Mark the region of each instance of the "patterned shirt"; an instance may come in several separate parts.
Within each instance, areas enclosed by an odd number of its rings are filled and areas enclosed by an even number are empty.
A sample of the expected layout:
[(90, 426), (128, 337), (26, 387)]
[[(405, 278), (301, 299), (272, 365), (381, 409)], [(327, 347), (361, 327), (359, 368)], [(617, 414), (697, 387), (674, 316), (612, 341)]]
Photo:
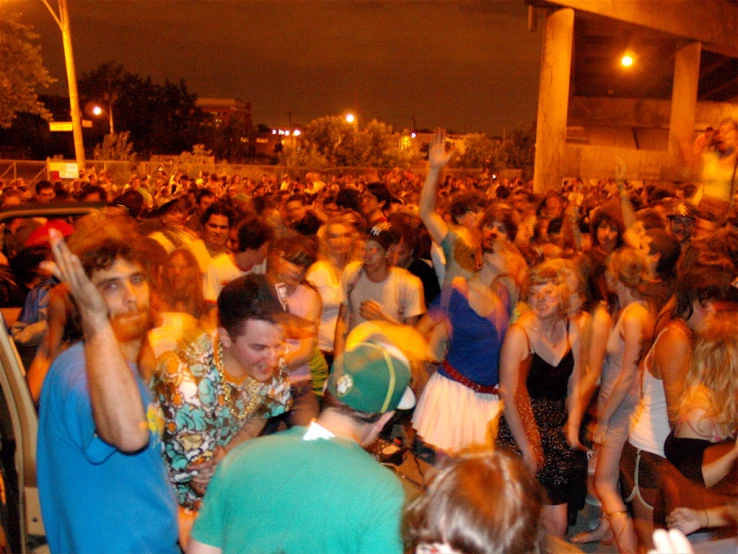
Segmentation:
[[(170, 479), (176, 490), (179, 504), (191, 508), (197, 507), (201, 499), (189, 485), (195, 472), (187, 470), (189, 465), (203, 462), (212, 457), (217, 447), (225, 447), (242, 426), (255, 417), (265, 419), (284, 413), (289, 407), (291, 399), (286, 367), (282, 361), (271, 382), (260, 383), (249, 377), (240, 385), (226, 385), (217, 368), (214, 359), (214, 348), (217, 343), (217, 335), (203, 333), (194, 340), (179, 347), (176, 352), (167, 352), (159, 358), (157, 370), (152, 380), (152, 386), (162, 408), (165, 420), (164, 435), (164, 457), (169, 470)], [(261, 398), (252, 417), (239, 421), (232, 413), (244, 413), (255, 393)], [(226, 399), (225, 386), (229, 387), (233, 411)], [(240, 391), (249, 391), (250, 396)]]

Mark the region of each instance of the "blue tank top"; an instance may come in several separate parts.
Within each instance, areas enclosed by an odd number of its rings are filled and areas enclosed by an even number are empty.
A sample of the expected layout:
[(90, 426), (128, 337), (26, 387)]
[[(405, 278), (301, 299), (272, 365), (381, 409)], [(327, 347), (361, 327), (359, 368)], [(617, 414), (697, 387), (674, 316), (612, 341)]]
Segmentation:
[[(500, 301), (495, 309), (485, 317), (479, 315), (471, 307), (466, 296), (449, 284), (437, 300), (443, 305), (451, 325), (451, 335), (446, 360), (459, 373), (478, 384), (487, 386), (496, 385), (499, 381), (499, 358), (503, 339), (509, 323), (508, 311), (504, 295), (500, 294)], [(447, 378), (451, 378), (441, 366), (439, 373)], [(448, 299), (446, 308), (444, 298)]]

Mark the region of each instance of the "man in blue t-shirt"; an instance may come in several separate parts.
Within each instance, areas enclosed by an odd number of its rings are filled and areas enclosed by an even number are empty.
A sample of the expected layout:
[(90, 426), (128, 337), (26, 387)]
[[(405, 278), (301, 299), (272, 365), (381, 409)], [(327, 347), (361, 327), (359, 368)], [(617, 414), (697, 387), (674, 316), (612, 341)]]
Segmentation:
[(403, 551), (400, 536), (400, 516), (404, 498), (402, 486), (395, 475), (375, 461), (361, 446), (372, 442), (397, 409), (412, 408), (415, 399), (409, 388), (410, 372), (408, 358), (385, 337), (374, 335), (357, 340), (361, 325), (348, 338), (346, 350), (336, 358), (324, 397), (325, 409), (307, 428), (295, 427), (288, 431), (250, 441), (238, 447), (221, 462), (209, 486), (187, 550), (188, 554), (206, 554), (256, 552), (355, 554), (367, 553), (399, 554)]
[(69, 249), (57, 232), (50, 231), (57, 276), (65, 281), (79, 308), (85, 340), (60, 355), (49, 370), (41, 393), (37, 471), (42, 513), (51, 552), (145, 552), (178, 553), (175, 496), (168, 482), (159, 446), (162, 420), (137, 368), (142, 343), (151, 326), (149, 277), (146, 252), (140, 246), (135, 228), (116, 220), (89, 216), (79, 221)]

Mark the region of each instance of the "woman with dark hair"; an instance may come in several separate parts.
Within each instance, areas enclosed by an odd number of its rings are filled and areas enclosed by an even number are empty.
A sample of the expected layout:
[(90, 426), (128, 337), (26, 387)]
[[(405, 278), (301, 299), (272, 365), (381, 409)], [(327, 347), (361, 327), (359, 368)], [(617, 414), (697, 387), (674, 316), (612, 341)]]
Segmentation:
[(483, 254), (484, 266), (474, 277), (467, 279), (458, 277), (445, 287), (430, 310), (416, 326), (423, 336), (431, 336), (437, 327), (442, 327), (449, 338), (448, 348), (442, 363), (422, 392), (413, 416), (413, 425), (422, 440), (442, 454), (455, 454), (472, 447), (479, 447), (493, 442), (495, 433), (490, 431), (500, 411), (498, 391), (499, 374), (498, 365), (499, 354), (508, 324), (511, 310), (507, 268), (512, 265), (511, 260), (519, 256), (513, 246), (505, 240), (499, 239), (492, 244), (487, 243)]
[(197, 262), (191, 252), (183, 249), (176, 249), (168, 256), (163, 264), (154, 304), (158, 317), (157, 326), (149, 332), (148, 338), (156, 358), (167, 352), (176, 350), (180, 343), (194, 338), (204, 330), (211, 332), (215, 330), (215, 326), (205, 317), (207, 312), (202, 290), (202, 279)]
[(694, 336), (703, 332), (720, 302), (738, 294), (731, 284), (733, 279), (732, 273), (706, 268), (696, 268), (683, 275), (678, 284), (675, 307), (649, 350), (640, 363), (638, 386), (640, 401), (632, 417), (628, 442), (624, 447), (621, 463), (621, 475), (626, 493), (632, 502), (637, 532), (641, 543), (649, 547), (651, 539), (654, 501), (660, 482), (662, 464), (665, 458), (664, 443), (677, 421), (679, 399), (683, 393), (686, 376), (691, 362)]
[(285, 311), (297, 317), (290, 320), (290, 324), (285, 326), (287, 349), (285, 356), (294, 402), (293, 409), (290, 414), (290, 420), (293, 425), (307, 425), (319, 413), (318, 397), (322, 396), (323, 385), (328, 375), (328, 366), (318, 346), (318, 329), (321, 321), (322, 307), (322, 299), (314, 285), (304, 279), (308, 269), (317, 259), (318, 247), (316, 237), (296, 236), (279, 240), (273, 245), (268, 256), (266, 274), (267, 280), (272, 284)]
[(181, 312), (186, 313), (199, 320), (205, 314), (206, 310), (202, 289), (202, 278), (197, 260), (190, 251), (183, 249), (176, 249), (170, 253), (163, 268), (159, 296), (162, 302), (161, 310), (168, 312)]
[(596, 301), (607, 300), (608, 292), (607, 285), (605, 281), (606, 259), (613, 251), (623, 246), (625, 229), (621, 207), (618, 202), (608, 202), (595, 210), (590, 223), (590, 228), (592, 247), (583, 258), (582, 262), (588, 266), (585, 272), (589, 274), (589, 282), (590, 294)]
[(447, 459), (439, 465), (427, 490), (413, 501), (405, 510), (403, 532), (407, 552), (418, 554), (541, 554), (547, 551), (545, 532), (540, 520), (545, 493), (520, 460), (504, 452), (487, 451)]

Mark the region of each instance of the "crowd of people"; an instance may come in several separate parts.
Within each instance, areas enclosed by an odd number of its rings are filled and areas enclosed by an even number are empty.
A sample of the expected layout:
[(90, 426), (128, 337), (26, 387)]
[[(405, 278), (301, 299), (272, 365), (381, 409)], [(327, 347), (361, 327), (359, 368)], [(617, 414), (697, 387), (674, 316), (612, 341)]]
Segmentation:
[[(579, 179), (534, 195), (531, 183), (499, 181), (488, 175), (442, 178), (452, 155), (440, 130), (430, 142), (426, 175), (398, 170), (360, 176), (338, 175), (324, 182), (317, 172), (281, 181), (210, 175), (134, 176), (123, 187), (92, 171), (73, 184), (38, 182), (31, 193), (22, 182), (3, 184), (2, 207), (65, 201), (100, 202), (108, 207), (77, 220), (9, 219), (3, 231), (2, 305), (23, 307), (10, 330), (26, 363), (29, 387), (39, 406), (38, 477), (45, 528), (52, 552), (84, 551), (231, 552), (577, 552), (576, 543), (610, 540), (620, 553), (663, 547), (653, 529), (674, 528), (700, 541), (735, 536), (738, 511), (738, 216), (732, 196), (716, 186), (628, 183), (622, 162), (614, 163), (613, 179), (586, 185)], [(399, 480), (361, 449), (392, 428), (401, 429), (406, 448), (435, 467), (428, 489), (407, 503)], [(736, 121), (728, 120), (711, 139), (710, 155), (736, 158)], [(585, 533), (568, 533), (586, 501), (601, 507), (601, 517)]]

